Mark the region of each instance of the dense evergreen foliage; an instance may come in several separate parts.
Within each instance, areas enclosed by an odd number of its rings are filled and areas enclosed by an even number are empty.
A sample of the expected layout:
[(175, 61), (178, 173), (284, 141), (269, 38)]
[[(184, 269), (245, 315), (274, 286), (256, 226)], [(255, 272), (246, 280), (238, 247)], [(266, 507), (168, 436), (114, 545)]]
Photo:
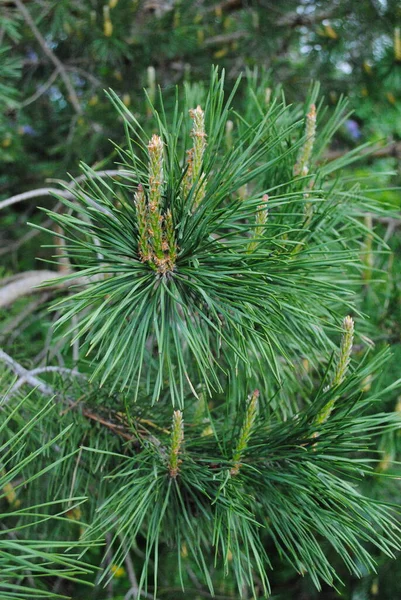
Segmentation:
[(398, 144), (401, 49), (399, 5), (394, 2), (285, 2), (283, 7), (267, 1), (175, 2), (112, 0), (108, 3), (16, 0), (1, 3), (0, 95), (4, 108), (0, 123), (2, 243), (0, 357), (0, 598), (99, 598), (211, 598), (394, 599), (401, 594), (399, 501), (400, 355)]

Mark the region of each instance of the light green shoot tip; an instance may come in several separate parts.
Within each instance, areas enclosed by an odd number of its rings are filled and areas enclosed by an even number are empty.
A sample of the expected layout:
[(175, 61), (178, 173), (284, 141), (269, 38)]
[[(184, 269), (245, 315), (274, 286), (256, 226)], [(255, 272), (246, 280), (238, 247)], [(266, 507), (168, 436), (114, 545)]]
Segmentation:
[(175, 478), (177, 477), (179, 470), (179, 466), (181, 462), (179, 456), (181, 452), (184, 436), (183, 415), (180, 410), (176, 410), (173, 414), (173, 419), (171, 437), (171, 443), (169, 457), (169, 463), (168, 465), (170, 477)]
[(231, 476), (235, 476), (239, 474), (243, 454), (247, 447), (251, 436), (257, 413), (259, 394), (259, 390), (255, 390), (249, 399), (244, 421), (240, 433), (237, 445), (232, 458), (233, 466), (230, 471)]

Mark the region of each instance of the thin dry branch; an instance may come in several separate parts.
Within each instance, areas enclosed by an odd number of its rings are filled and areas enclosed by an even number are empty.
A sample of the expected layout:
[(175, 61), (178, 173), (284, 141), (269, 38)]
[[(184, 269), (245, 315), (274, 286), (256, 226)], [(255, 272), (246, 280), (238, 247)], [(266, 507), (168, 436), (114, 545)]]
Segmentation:
[(205, 39), (204, 46), (212, 46), (219, 45), (236, 41), (240, 39), (249, 38), (249, 33), (241, 30), (230, 33), (225, 34), (221, 34)]
[[(46, 196), (53, 196), (55, 195), (63, 197), (70, 200), (74, 200), (75, 196), (67, 190), (62, 190), (55, 188), (47, 187), (49, 188), (40, 188), (12, 196), (0, 202), (0, 210), (12, 205), (32, 198)], [(85, 198), (89, 204), (105, 214), (112, 214), (107, 209), (101, 206), (85, 194)]]
[[(70, 375), (77, 377), (86, 378), (83, 374), (74, 369), (70, 369), (62, 367), (54, 366), (49, 366), (37, 368), (27, 372), (33, 377), (40, 373), (47, 372), (54, 372), (59, 373), (65, 375)], [(10, 389), (7, 394), (7, 399), (10, 399), (20, 387), (22, 387), (27, 381), (24, 375), (23, 377), (19, 378), (15, 384)]]
[(47, 44), (44, 38), (37, 27), (29, 12), (21, 0), (14, 0), (14, 4), (18, 9), (40, 45), (43, 51), (56, 68), (62, 79), (68, 92), (68, 96), (69, 100), (77, 114), (82, 114), (82, 109), (76, 92), (72, 84), (63, 64)]
[[(67, 410), (72, 410), (80, 407), (82, 415), (106, 427), (116, 434), (128, 441), (137, 442), (137, 437), (130, 433), (128, 429), (122, 425), (111, 421), (82, 406), (79, 400), (76, 401), (63, 395), (48, 384), (44, 382), (33, 373), (42, 369), (31, 371), (27, 370), (19, 363), (4, 351), (0, 347), (0, 361), (6, 364), (14, 374), (20, 377), (15, 386), (22, 378), (25, 383), (41, 392), (44, 396), (53, 398), (57, 401), (63, 400), (68, 406)], [(67, 371), (75, 376), (78, 374), (84, 376), (75, 370), (62, 369), (55, 367), (51, 370), (56, 370), (64, 373)], [(0, 402), (0, 406), (6, 403), (10, 398), (10, 392), (3, 397)], [(50, 371), (50, 366), (45, 369)]]
[[(1, 201), (0, 202), (0, 210), (17, 203), (37, 197), (57, 195), (65, 198), (71, 200), (75, 199), (75, 195), (67, 189), (60, 189), (48, 187), (31, 190), (15, 195)], [(96, 176), (101, 178), (121, 176), (123, 177), (132, 176), (131, 172), (119, 170), (105, 170), (103, 171), (96, 172)], [(106, 214), (111, 214), (108, 210), (94, 201), (89, 196), (85, 195), (85, 198), (90, 205)], [(71, 188), (74, 188), (76, 184), (92, 178), (85, 174), (82, 174), (73, 181), (66, 185)], [(64, 184), (66, 183), (59, 180), (49, 180), (52, 181)]]
[(290, 12), (275, 20), (275, 24), (280, 27), (288, 27), (293, 28), (301, 26), (310, 26), (328, 19), (338, 16), (338, 8), (335, 5), (327, 10), (321, 11), (316, 10), (316, 11), (310, 13), (300, 14), (296, 12)]
[(151, 600), (157, 600), (154, 595), (139, 589), (138, 583), (132, 560), (129, 552), (127, 552), (124, 562), (127, 570), (128, 579), (129, 579), (131, 587), (129, 591), (125, 594), (124, 600), (137, 600), (141, 597), (145, 598), (149, 598)]
[(29, 105), (34, 102), (42, 96), (48, 90), (59, 74), (59, 68), (57, 67), (52, 73), (46, 82), (40, 86), (38, 88), (35, 93), (30, 96), (23, 101), (19, 104), (19, 108), (23, 108)]
[(28, 271), (20, 274), (18, 278), (0, 288), (0, 309), (10, 305), (18, 299), (22, 297), (36, 293), (43, 293), (43, 288), (38, 287), (48, 281), (53, 281), (52, 285), (46, 286), (46, 291), (67, 288), (73, 285), (83, 286), (98, 280), (98, 278), (78, 277), (74, 279), (56, 281), (66, 276), (66, 273), (60, 273), (49, 270), (39, 270), (35, 271)]
[[(33, 375), (26, 369), (16, 361), (9, 355), (0, 348), (0, 361), (4, 362), (18, 377), (23, 379), (27, 383), (31, 386), (38, 389), (43, 395), (48, 396), (55, 396), (55, 393), (52, 387)], [(7, 403), (9, 396), (8, 394), (3, 397), (1, 404)]]

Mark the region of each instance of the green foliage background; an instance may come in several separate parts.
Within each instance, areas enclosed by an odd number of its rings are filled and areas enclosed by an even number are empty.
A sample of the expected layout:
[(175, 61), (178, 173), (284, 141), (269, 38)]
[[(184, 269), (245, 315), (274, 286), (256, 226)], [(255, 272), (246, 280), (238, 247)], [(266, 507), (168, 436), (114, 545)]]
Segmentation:
[[(276, 453), (269, 473), (285, 490), (295, 483), (316, 487), (315, 506), (317, 536), (325, 536), (318, 498), (331, 494), (333, 505), (346, 502), (332, 473), (320, 486), (310, 464), (302, 463), (302, 442), (313, 434), (311, 420), (331, 397), (323, 384), (332, 374), (330, 355), (340, 343), (338, 313), (345, 315), (349, 299), (358, 322), (354, 358), (361, 365), (343, 386), (350, 404), (339, 404), (335, 419), (324, 428), (312, 462), (323, 478), (328, 454), (335, 456), (335, 470), (352, 471), (358, 456), (355, 444), (381, 425), (380, 435), (363, 457), (370, 468), (359, 488), (369, 496), (398, 506), (401, 495), (399, 476), (399, 391), (393, 384), (401, 376), (399, 191), (400, 167), (401, 48), (397, 44), (397, 27), (401, 27), (401, 8), (397, 0), (352, 2), (239, 0), (187, 2), (168, 0), (52, 1), (30, 2), (1, 0), (0, 24), (0, 194), (5, 199), (32, 189), (57, 186), (81, 175), (78, 162), (86, 163), (86, 174), (114, 168), (116, 160), (129, 170), (132, 158), (123, 129), (141, 130), (144, 141), (161, 129), (154, 112), (158, 110), (165, 132), (173, 123), (177, 83), (186, 109), (207, 102), (211, 64), (226, 68), (225, 90), (229, 95), (239, 74), (248, 74), (231, 103), (244, 122), (229, 113), (234, 123), (232, 138), (208, 124), (210, 159), (222, 164), (216, 189), (235, 173), (238, 185), (224, 190), (237, 201), (251, 177), (238, 149), (234, 163), (224, 166), (224, 154), (272, 100), (272, 130), (260, 129), (259, 159), (275, 161), (288, 141), (289, 153), (257, 180), (239, 214), (220, 227), (237, 228), (230, 252), (215, 252), (227, 269), (243, 268), (249, 289), (258, 283), (251, 273), (281, 267), (266, 258), (271, 247), (260, 248), (260, 266), (247, 259), (239, 244), (251, 232), (247, 220), (266, 191), (270, 196), (269, 210), (278, 214), (268, 236), (289, 236), (282, 249), (287, 261), (293, 245), (306, 239), (296, 217), (303, 214), (302, 185), (291, 177), (302, 136), (302, 120), (312, 102), (323, 98), (313, 168), (319, 182), (312, 201), (317, 213), (309, 240), (328, 247), (338, 232), (338, 246), (324, 264), (303, 255), (285, 273), (294, 285), (292, 300), (284, 289), (281, 300), (324, 319), (327, 331), (315, 338), (310, 316), (275, 323), (273, 339), (280, 339), (281, 349), (265, 351), (266, 361), (287, 378), (285, 388), (273, 377), (248, 372), (246, 379), (236, 378), (236, 355), (227, 351), (224, 362), (231, 369), (229, 389), (232, 408), (224, 413), (221, 375), (212, 403), (196, 404), (184, 384), (176, 395), (188, 405), (187, 453), (193, 468), (183, 472), (189, 490), (196, 484), (210, 497), (217, 493), (198, 457), (211, 456), (223, 474), (230, 461), (251, 386), (269, 391), (272, 429), (266, 442), (264, 423), (259, 423), (248, 455)], [(9, 598), (58, 593), (75, 598), (125, 598), (132, 584), (125, 561), (106, 587), (86, 587), (101, 578), (90, 570), (105, 564), (96, 536), (86, 542), (90, 549), (78, 563), (79, 547), (69, 554), (63, 550), (79, 536), (80, 521), (93, 521), (103, 536), (112, 511), (94, 519), (95, 503), (82, 503), (84, 497), (110, 498), (130, 505), (148, 491), (151, 474), (164, 466), (154, 446), (143, 447), (143, 468), (137, 483), (130, 481), (131, 460), (115, 431), (127, 425), (122, 415), (112, 431), (71, 410), (62, 415), (38, 390), (2, 411), (0, 434), (3, 535), (0, 539), (0, 586), (19, 581), (22, 589), (8, 589)], [(321, 558), (312, 538), (303, 538), (301, 495), (293, 492), (285, 513), (300, 516), (296, 545), (303, 555), (283, 562), (271, 538), (253, 555), (257, 565), (266, 551), (274, 569), (268, 572), (273, 599), (393, 599), (401, 596), (401, 561), (388, 558), (385, 547), (369, 548), (379, 566), (373, 575), (362, 551), (353, 555), (361, 578), (349, 574), (326, 541)], [(3, 279), (45, 267), (43, 260), (52, 261), (55, 221), (64, 228), (78, 226), (78, 247), (70, 249), (70, 258), (79, 269), (96, 265), (86, 261), (97, 249), (82, 246), (82, 222), (74, 223), (75, 214), (54, 212), (57, 199), (46, 194), (5, 207), (1, 213), (2, 235), (0, 247)], [(1, 311), (1, 343), (4, 350), (30, 370), (51, 365), (74, 368), (76, 359), (65, 344), (69, 340), (63, 304), (48, 313), (55, 294), (45, 289), (40, 294), (19, 298)], [(207, 564), (179, 572), (177, 564), (191, 554), (194, 535), (179, 541), (179, 552), (168, 551), (165, 538), (160, 546), (158, 598), (211, 597), (207, 579), (213, 559), (204, 547)], [(121, 415), (132, 400), (132, 393), (118, 395), (109, 379), (104, 388), (48, 371), (44, 380), (71, 400), (85, 395), (87, 409), (106, 421), (117, 406)], [(233, 524), (222, 522), (219, 531), (239, 531), (235, 545), (240, 552), (256, 531), (240, 511), (252, 509), (254, 495), (270, 493), (252, 470), (244, 471), (241, 489), (235, 484), (216, 496), (218, 511), (230, 502), (234, 508)], [(168, 445), (172, 408), (168, 393), (149, 423), (148, 405), (162, 392), (150, 392), (144, 381), (131, 422), (139, 439), (159, 427), (162, 443)], [(84, 206), (86, 193), (130, 219), (129, 199), (135, 186), (121, 178), (109, 182), (114, 192), (82, 182), (72, 195)], [(222, 546), (227, 560), (213, 571), (216, 598), (238, 598), (237, 576), (245, 597), (253, 597), (246, 572)], [(152, 597), (154, 559), (143, 537), (131, 555), (139, 579), (144, 562), (150, 565), (148, 597)], [(182, 537), (189, 525), (178, 495), (164, 518)], [(8, 533), (16, 527), (17, 541), (20, 529), (38, 540), (27, 568), (27, 554)], [(341, 96), (346, 95), (352, 112), (340, 124), (327, 148), (323, 127), (346, 112)], [(180, 160), (184, 161), (191, 121), (187, 119), (177, 140)], [(281, 351), (302, 368), (302, 383), (276, 357)], [(372, 151), (357, 161), (343, 155), (363, 143), (372, 143)], [(306, 412), (296, 427), (282, 425), (300, 402)], [(113, 244), (125, 244), (118, 231), (102, 241), (113, 265)], [(280, 521), (281, 496), (260, 509)], [(281, 194), (295, 194), (294, 204), (285, 208), (274, 186), (289, 182)], [(311, 555), (317, 568), (300, 578), (298, 560), (306, 562)], [(331, 589), (326, 556), (344, 584)], [(157, 546), (156, 514), (145, 527)], [(2, 387), (6, 397), (14, 383), (5, 367)], [(297, 267), (310, 274), (309, 288), (302, 279), (296, 288)], [(9, 484), (15, 489), (22, 508), (9, 502)], [(264, 573), (259, 571), (254, 594), (262, 596)], [(46, 577), (31, 564), (52, 563)], [(361, 358), (369, 347), (374, 376)], [(70, 318), (78, 304), (60, 291), (55, 293), (70, 302)], [(361, 286), (356, 257), (361, 256), (365, 267)], [(322, 198), (331, 200), (331, 212), (319, 211)], [(81, 355), (80, 371), (92, 373), (88, 360)], [(211, 418), (216, 435), (201, 437)], [(131, 355), (119, 378), (126, 376), (127, 363), (137, 366), (138, 356)], [(214, 337), (210, 331), (194, 345), (200, 347)], [(317, 571), (323, 579), (323, 590), (313, 587)], [(80, 308), (93, 307), (90, 289)], [(146, 141), (136, 153), (146, 164)], [(177, 173), (169, 172), (169, 187), (177, 186)], [(280, 107), (282, 90), (293, 108)], [(242, 353), (255, 341), (242, 336)], [(164, 479), (158, 479), (157, 495), (165, 494)], [(90, 447), (81, 470), (81, 446)], [(347, 300), (341, 293), (341, 279), (352, 296)], [(186, 363), (177, 343), (174, 360)], [(300, 447), (296, 456), (285, 454), (287, 447)], [(343, 426), (343, 447), (334, 434)], [(379, 524), (382, 508), (374, 508), (373, 517)], [(112, 88), (115, 109), (104, 91)], [(219, 156), (211, 155), (220, 135)], [(363, 386), (371, 396), (359, 402)], [(338, 264), (338, 286), (331, 285)], [(17, 487), (31, 477), (35, 485)], [(212, 227), (198, 220), (209, 236)], [(242, 490), (250, 495), (243, 509)], [(262, 315), (253, 315), (260, 326), (264, 326)], [(154, 496), (142, 499), (153, 508)], [(98, 215), (97, 227), (109, 222)], [(58, 540), (54, 549), (43, 540)], [(131, 515), (119, 507), (124, 520)], [(310, 84), (319, 80), (320, 92)], [(101, 478), (104, 469), (112, 479)], [(39, 228), (28, 229), (27, 220)], [(206, 511), (202, 501), (196, 510)]]

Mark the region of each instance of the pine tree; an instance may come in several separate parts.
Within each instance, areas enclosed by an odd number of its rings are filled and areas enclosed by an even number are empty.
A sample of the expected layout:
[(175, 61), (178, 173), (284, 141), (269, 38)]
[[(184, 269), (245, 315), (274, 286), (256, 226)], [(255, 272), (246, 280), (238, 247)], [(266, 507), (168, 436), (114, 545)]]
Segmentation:
[[(386, 209), (357, 183), (341, 173), (360, 156), (357, 150), (328, 163), (323, 156), (328, 143), (347, 115), (344, 101), (330, 114), (319, 99), (318, 86), (312, 86), (303, 105), (287, 105), (281, 92), (266, 94), (265, 80), (258, 84), (252, 74), (225, 96), (223, 75), (214, 68), (208, 88), (186, 86), (170, 112), (158, 98), (158, 111), (148, 97), (152, 124), (150, 133), (113, 91), (107, 94), (125, 129), (126, 143), (115, 145), (118, 170), (108, 177), (83, 163), (81, 175), (57, 195), (63, 208), (45, 212), (58, 226), (57, 260), (69, 270), (49, 285), (68, 290), (54, 304), (58, 337), (51, 342), (73, 348), (75, 365), (28, 370), (3, 351), (0, 358), (19, 379), (4, 378), (1, 481), (5, 528), (0, 531), (0, 551), (11, 547), (10, 536), (25, 552), (20, 560), (2, 558), (7, 579), (0, 582), (3, 597), (20, 599), (32, 591), (38, 597), (81, 594), (80, 579), (96, 584), (99, 597), (178, 597), (195, 587), (197, 593), (259, 599), (277, 593), (279, 569), (289, 568), (290, 578), (303, 576), (319, 590), (324, 585), (340, 588), (343, 569), (358, 577), (374, 569), (379, 552), (391, 558), (400, 547), (399, 527), (393, 509), (370, 492), (380, 435), (395, 436), (400, 424), (399, 411), (377, 411), (378, 403), (400, 385), (371, 384), (389, 357), (388, 351), (353, 358), (354, 337), (363, 323), (358, 299), (366, 282), (366, 214), (383, 214)], [(129, 576), (130, 590), (109, 590), (124, 566)], [(236, 92), (244, 95), (247, 109), (242, 115), (232, 109)], [(55, 548), (53, 555), (43, 549), (43, 539)], [(35, 389), (26, 396), (21, 393), (24, 383)], [(77, 581), (71, 590), (65, 579)]]

